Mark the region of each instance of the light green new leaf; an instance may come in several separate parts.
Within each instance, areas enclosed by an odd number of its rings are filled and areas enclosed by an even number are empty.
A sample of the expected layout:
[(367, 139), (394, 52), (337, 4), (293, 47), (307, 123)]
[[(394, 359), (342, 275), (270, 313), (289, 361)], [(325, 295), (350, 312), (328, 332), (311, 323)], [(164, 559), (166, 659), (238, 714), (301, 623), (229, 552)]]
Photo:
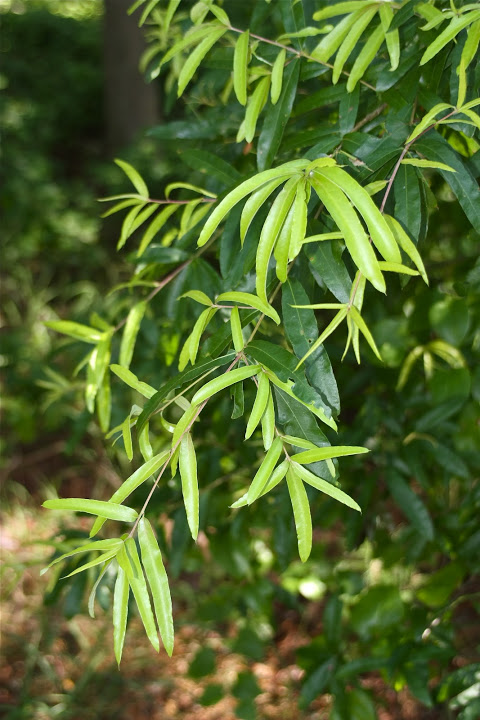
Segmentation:
[(179, 296), (179, 299), (185, 297), (193, 299), (197, 302), (204, 305), (211, 307), (213, 303), (211, 299), (203, 292), (199, 290), (191, 290)]
[(186, 59), (184, 63), (178, 79), (178, 85), (177, 96), (180, 97), (204, 58), (208, 52), (219, 39), (227, 32), (227, 28), (223, 26), (212, 25), (209, 33), (189, 55)]
[(276, 198), (268, 214), (262, 229), (257, 249), (256, 260), (256, 285), (257, 295), (266, 303), (268, 303), (267, 292), (267, 278), (269, 262), (273, 251), (274, 246), (286, 217), (294, 200), (299, 181), (299, 178), (294, 176), (287, 181), (285, 185)]
[(199, 316), (195, 324), (190, 337), (189, 346), (189, 357), (190, 361), (194, 366), (198, 351), (201, 337), (210, 321), (217, 312), (217, 308), (207, 308)]
[(247, 494), (247, 501), (250, 506), (261, 494), (267, 483), (283, 450), (283, 444), (280, 438), (276, 437), (266, 454), (259, 468), (252, 481)]
[(426, 284), (428, 284), (428, 279), (422, 259), (416, 247), (403, 228), (397, 220), (391, 216), (385, 215), (384, 217), (391, 228), (399, 245), (416, 266)]
[(147, 199), (149, 195), (148, 187), (138, 172), (133, 166), (128, 163), (124, 161), (119, 159), (115, 159), (114, 161), (125, 173), (130, 180), (141, 197)]
[(222, 220), (228, 213), (238, 202), (251, 193), (257, 190), (268, 182), (275, 179), (286, 178), (303, 169), (308, 165), (308, 160), (296, 160), (284, 164), (278, 167), (261, 172), (250, 178), (239, 185), (225, 197), (208, 218), (202, 230), (197, 243), (200, 247), (206, 244)]
[(184, 50), (193, 45), (200, 42), (209, 35), (214, 27), (218, 29), (218, 24), (208, 23), (206, 24), (191, 28), (178, 42), (173, 45), (163, 57), (158, 67), (157, 74), (153, 74), (152, 77), (156, 77), (160, 71), (162, 66)]
[(336, 500), (361, 513), (361, 507), (348, 495), (334, 485), (320, 478), (312, 473), (302, 465), (296, 463), (294, 466), (295, 468), (295, 472), (307, 483)]
[[(159, 640), (154, 618), (151, 607), (150, 599), (145, 579), (138, 554), (135, 542), (133, 538), (126, 538), (124, 552), (128, 557), (127, 562), (129, 561), (133, 569), (133, 573), (128, 579), (148, 638), (157, 652), (159, 652)], [(117, 555), (119, 563), (122, 561), (122, 551)]]
[(400, 56), (399, 33), (398, 28), (394, 28), (393, 30), (389, 30), (390, 25), (393, 18), (393, 10), (388, 4), (384, 3), (380, 5), (379, 13), (381, 21), (381, 25), (384, 33), (391, 64), (391, 71), (396, 70), (399, 64)]
[(420, 66), (424, 65), (434, 57), (452, 40), (456, 37), (461, 30), (480, 18), (480, 10), (470, 12), (462, 16), (454, 16), (448, 25), (428, 47), (424, 53), (420, 61)]
[(59, 321), (51, 321), (45, 322), (45, 326), (55, 331), (66, 335), (74, 339), (89, 343), (96, 344), (102, 337), (103, 333), (97, 329), (74, 322), (61, 320)]
[(292, 233), (292, 229), (295, 211), (295, 202), (293, 202), (289, 210), (281, 229), (276, 243), (274, 249), (274, 255), (276, 262), (276, 273), (277, 277), (282, 283), (286, 282), (288, 275), (289, 252), (290, 252)]
[(89, 615), (91, 618), (95, 618), (95, 600), (97, 591), (100, 584), (108, 569), (113, 558), (105, 562), (105, 563), (96, 580), (89, 595), (87, 606), (88, 608)]
[(130, 419), (130, 415), (127, 416), (122, 424), (122, 433), (124, 444), (126, 454), (129, 461), (133, 460), (133, 448), (132, 443)]
[[(125, 245), (126, 241), (133, 231), (131, 229), (137, 217), (146, 204), (144, 201), (131, 209), (125, 217), (122, 226), (120, 237), (117, 244), (117, 250), (119, 250)], [(154, 205), (148, 207), (151, 207), (155, 209)]]
[(245, 344), (243, 336), (241, 323), (238, 309), (235, 305), (231, 310), (230, 321), (233, 342), (236, 353), (240, 353), (243, 349)]
[[(259, 496), (259, 498), (267, 494), (279, 484), (284, 478), (289, 466), (289, 460), (285, 459), (281, 464), (276, 467), (267, 483)], [(248, 493), (246, 493), (229, 507), (233, 508), (239, 508), (248, 505)]]
[(182, 438), (179, 451), (179, 465), (182, 487), (182, 491), (188, 524), (191, 532), (192, 538), (196, 541), (198, 535), (199, 519), (199, 496), (196, 455), (192, 438), (190, 433), (186, 433)]
[(256, 364), (234, 369), (208, 382), (196, 392), (192, 399), (192, 406), (196, 407), (220, 391), (234, 384), (258, 373), (261, 369), (260, 365)]
[(147, 303), (143, 301), (133, 306), (128, 315), (121, 341), (119, 363), (122, 366), (128, 368), (132, 359), (135, 343), (141, 323), (147, 307)]
[(116, 204), (100, 215), (103, 219), (121, 210), (131, 206), (143, 204), (142, 200), (138, 198), (130, 198)]
[(344, 238), (351, 257), (359, 269), (380, 293), (386, 291), (385, 281), (379, 268), (377, 259), (366, 234), (363, 229), (356, 213), (341, 190), (324, 174), (319, 176), (315, 173), (310, 182), (341, 232)]
[(348, 92), (352, 92), (365, 73), (375, 57), (385, 38), (384, 30), (380, 25), (370, 34), (354, 63), (347, 81), (346, 87)]
[[(184, 413), (176, 425), (173, 434), (171, 443), (172, 451), (177, 450), (181, 440), (185, 432), (190, 430), (194, 421), (198, 413), (198, 408), (192, 404)], [(176, 468), (176, 462), (174, 462), (172, 466)], [(173, 476), (176, 473), (172, 472)]]
[(144, 382), (138, 380), (138, 377), (128, 369), (119, 364), (111, 364), (110, 368), (114, 374), (118, 376), (123, 382), (138, 392), (143, 396), (150, 399), (156, 392), (155, 388)]
[(124, 522), (134, 522), (138, 514), (134, 509), (124, 506), (109, 502), (80, 498), (49, 499), (43, 503), (43, 507), (56, 510), (64, 510), (76, 512), (82, 512), (96, 515), (102, 518), (116, 520)]
[(238, 37), (235, 47), (233, 66), (233, 82), (235, 94), (238, 100), (241, 105), (246, 105), (247, 99), (247, 73), (249, 49), (249, 31), (247, 30)]
[(386, 261), (401, 263), (401, 255), (393, 233), (367, 191), (346, 172), (338, 167), (332, 167), (324, 170), (318, 169), (314, 172), (318, 175), (324, 177), (336, 184), (339, 189), (344, 192), (365, 220), (373, 242)]
[[(275, 385), (285, 393), (300, 403), (323, 422), (335, 431), (337, 430), (337, 425), (333, 418), (328, 418), (323, 410), (311, 404), (305, 402), (299, 398), (295, 394), (292, 389), (293, 382), (289, 383), (278, 380), (280, 379), (274, 373), (266, 368), (263, 369), (267, 374), (271, 383)], [(297, 366), (298, 367), (303, 362), (303, 358)]]
[(247, 424), (245, 435), (245, 439), (249, 439), (260, 422), (266, 408), (270, 392), (270, 384), (267, 375), (264, 373), (259, 373), (258, 378), (258, 387), (256, 396), (249, 420)]
[(267, 183), (251, 194), (243, 209), (240, 221), (240, 236), (242, 245), (243, 245), (244, 239), (253, 219), (258, 211), (264, 204), (277, 187), (285, 181), (285, 177), (282, 176)]
[(350, 315), (355, 324), (359, 329), (364, 336), (373, 352), (380, 361), (383, 361), (374, 339), (369, 329), (358, 310), (355, 306), (351, 306), (350, 311)]
[(147, 422), (140, 432), (138, 436), (139, 448), (143, 458), (146, 462), (153, 458), (153, 449), (150, 442), (149, 433), (149, 423)]
[(171, 204), (173, 205), (168, 205), (160, 211), (151, 223), (143, 236), (136, 256), (140, 258), (154, 237), (163, 227), (171, 216), (181, 207), (177, 204)]
[[(165, 198), (169, 198), (172, 191), (176, 189), (184, 189), (191, 190), (198, 193), (203, 196), (206, 196), (211, 198), (215, 198), (218, 196), (216, 194), (202, 187), (185, 182), (174, 182), (167, 185), (165, 189)], [(200, 202), (203, 198), (199, 198)]]
[(263, 442), (265, 450), (267, 450), (271, 447), (275, 433), (275, 411), (273, 399), (273, 395), (270, 388), (269, 395), (267, 401), (266, 408), (261, 420), (262, 434)]
[(288, 254), (289, 259), (294, 259), (300, 252), (305, 237), (307, 224), (307, 195), (305, 181), (300, 181), (296, 187), (296, 192), (293, 204), (293, 215), (291, 229), (291, 236)]
[(180, 353), (179, 357), (178, 368), (181, 373), (186, 367), (189, 361), (190, 355), (190, 351), (191, 333), (187, 338)]
[(103, 433), (107, 433), (110, 425), (111, 411), (111, 395), (110, 376), (108, 372), (105, 372), (101, 383), (98, 389), (96, 399), (97, 414), (100, 426)]
[(281, 49), (276, 58), (272, 68), (271, 79), (271, 101), (274, 106), (276, 104), (281, 94), (283, 77), (283, 73), (286, 57), (286, 49)]
[(102, 554), (96, 558), (77, 568), (73, 571), (67, 575), (66, 575), (61, 579), (66, 579), (85, 571), (89, 569), (97, 566), (103, 563), (107, 563), (111, 561), (116, 555), (118, 551), (117, 549), (113, 549)]
[[(461, 112), (468, 117), (469, 117), (473, 124), (480, 130), (480, 116), (472, 110), (464, 107), (465, 108), (462, 108)], [(454, 172), (456, 171), (451, 168), (449, 168), (449, 170)]]
[(352, 455), (363, 454), (369, 452), (367, 448), (355, 446), (331, 446), (319, 447), (315, 446), (315, 447), (291, 456), (291, 460), (302, 465), (313, 463), (328, 459)]
[(318, 347), (324, 343), (324, 342), (334, 331), (341, 323), (348, 313), (348, 306), (343, 306), (313, 344), (308, 352), (300, 360), (295, 369), (301, 366), (310, 355), (315, 352)]
[(251, 96), (248, 102), (245, 117), (245, 138), (247, 142), (252, 142), (254, 137), (258, 118), (260, 113), (264, 106), (267, 100), (271, 80), (270, 76), (265, 76), (258, 81), (254, 91)]
[[(477, 53), (480, 42), (480, 20), (476, 20), (468, 30), (467, 38), (462, 52), (460, 65), (462, 65), (465, 71), (466, 71)], [(459, 68), (457, 68), (457, 74), (459, 74)]]
[(49, 568), (65, 559), (81, 553), (88, 553), (103, 550), (109, 551), (118, 549), (123, 543), (122, 539), (115, 538), (117, 539), (108, 539), (97, 541), (87, 543), (73, 550), (67, 552), (51, 561), (48, 566), (44, 567), (40, 572), (40, 576), (47, 572)]
[(113, 607), (113, 627), (114, 649), (117, 664), (120, 665), (126, 631), (128, 613), (129, 585), (127, 575), (119, 564), (114, 590)]
[[(138, 487), (157, 471), (165, 462), (171, 452), (167, 450), (156, 455), (150, 460), (146, 462), (124, 481), (122, 485), (114, 493), (107, 504), (117, 503), (121, 503)], [(90, 533), (90, 537), (93, 537), (101, 528), (104, 523), (104, 519), (100, 516), (95, 522)]]
[(348, 0), (345, 2), (341, 2), (328, 5), (320, 10), (316, 11), (313, 15), (313, 19), (317, 21), (322, 20), (341, 15), (349, 14), (372, 4), (372, 0)]
[(443, 163), (417, 158), (404, 158), (401, 162), (401, 164), (410, 165), (421, 168), (438, 169), (443, 170), (449, 172), (456, 172), (455, 169)]
[(293, 446), (315, 451), (319, 447), (312, 442), (308, 440), (294, 436), (286, 435), (281, 434), (282, 440), (292, 445)]
[(138, 528), (138, 534), (141, 551), (142, 561), (146, 576), (151, 589), (157, 623), (163, 643), (168, 655), (172, 655), (174, 643), (174, 633), (171, 598), (168, 579), (162, 559), (162, 555), (152, 528), (148, 520), (142, 516)]
[(222, 302), (235, 302), (252, 307), (258, 310), (268, 317), (270, 317), (277, 325), (280, 324), (280, 318), (278, 314), (271, 305), (265, 302), (255, 295), (244, 292), (234, 291), (220, 294), (216, 299), (217, 303)]
[(379, 6), (375, 5), (372, 7), (367, 7), (351, 26), (339, 49), (335, 59), (332, 80), (333, 84), (336, 84), (343, 70), (344, 65), (364, 31), (371, 21), (377, 12)]
[[(362, 16), (363, 8), (358, 9), (358, 4), (356, 9), (336, 24), (332, 31), (327, 34), (314, 49), (309, 55), (314, 58), (323, 63), (327, 63), (328, 61), (340, 46), (354, 24)], [(365, 5), (371, 4), (367, 2)], [(338, 5), (331, 8), (337, 7)]]
[(442, 112), (446, 110), (452, 109), (452, 106), (446, 103), (439, 103), (432, 108), (422, 119), (415, 128), (408, 138), (407, 141), (408, 145), (410, 143), (424, 131), (430, 125), (434, 125), (436, 117)]
[(305, 563), (311, 553), (312, 543), (312, 523), (309, 503), (307, 494), (304, 485), (297, 472), (295, 466), (290, 465), (286, 474), (287, 484), (293, 511), (296, 529), (300, 560)]
[(402, 264), (385, 262), (380, 260), (379, 265), (382, 271), (392, 272), (414, 276), (420, 275), (419, 272)]

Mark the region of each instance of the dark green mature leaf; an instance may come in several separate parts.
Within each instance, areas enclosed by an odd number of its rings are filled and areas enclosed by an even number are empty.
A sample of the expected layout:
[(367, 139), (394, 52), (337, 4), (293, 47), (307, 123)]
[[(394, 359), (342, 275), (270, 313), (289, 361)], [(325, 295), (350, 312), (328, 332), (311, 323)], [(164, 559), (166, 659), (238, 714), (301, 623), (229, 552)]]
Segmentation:
[(297, 88), (300, 68), (300, 60), (296, 58), (286, 66), (284, 73), (282, 91), (279, 99), (275, 105), (270, 104), (267, 110), (257, 145), (257, 163), (259, 171), (270, 168), (279, 148), (283, 135), (285, 127), (289, 119), (297, 92)]
[[(318, 328), (314, 310), (291, 307), (297, 305), (307, 305), (311, 303), (300, 281), (291, 277), (283, 286), (282, 297), (282, 313), (287, 337), (291, 344), (297, 357), (300, 358), (304, 356), (318, 337)], [(340, 401), (338, 389), (329, 358), (324, 347), (320, 346), (305, 362), (306, 376), (311, 384), (324, 400), (327, 406), (336, 416), (340, 411)]]
[(326, 240), (315, 245), (313, 244), (304, 246), (304, 251), (307, 256), (311, 266), (315, 279), (319, 280), (324, 283), (333, 295), (342, 303), (348, 303), (352, 286), (352, 281), (345, 265), (342, 259), (341, 249), (337, 241), (332, 241)]
[(138, 433), (141, 433), (145, 425), (149, 420), (161, 407), (172, 391), (186, 384), (191, 382), (202, 375), (224, 365), (233, 360), (235, 356), (235, 352), (231, 352), (216, 359), (200, 359), (194, 367), (185, 370), (166, 382), (162, 387), (145, 405), (142, 412), (137, 421), (136, 427)]
[(448, 183), (455, 194), (467, 217), (474, 228), (480, 228), (480, 193), (477, 182), (470, 170), (446, 140), (435, 131), (430, 131), (427, 137), (421, 138), (415, 142), (415, 149), (428, 159), (445, 163), (454, 169), (455, 173), (439, 170), (444, 179)]
[(192, 149), (185, 152), (181, 152), (180, 157), (184, 163), (193, 169), (200, 172), (208, 177), (211, 176), (215, 178), (227, 189), (240, 180), (241, 176), (237, 169), (218, 156), (206, 150), (196, 149)]
[(416, 244), (418, 243), (422, 221), (422, 197), (420, 191), (418, 172), (413, 166), (401, 164), (394, 182), (395, 212), (395, 217), (409, 234)]

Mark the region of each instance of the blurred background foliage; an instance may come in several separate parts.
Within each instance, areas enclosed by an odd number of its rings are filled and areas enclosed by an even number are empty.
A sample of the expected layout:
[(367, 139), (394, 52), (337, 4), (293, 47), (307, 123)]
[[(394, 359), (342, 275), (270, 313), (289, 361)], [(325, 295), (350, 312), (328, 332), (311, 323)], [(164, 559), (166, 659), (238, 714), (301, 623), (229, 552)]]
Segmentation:
[[(243, 444), (239, 423), (225, 426), (228, 399), (218, 401), (196, 449), (202, 486), (202, 531), (198, 545), (191, 545), (178, 484), (158, 489), (150, 510), (163, 520), (162, 550), (167, 558), (178, 636), (173, 661), (154, 657), (134, 619), (120, 675), (112, 658), (108, 615), (113, 584), (107, 573), (100, 589), (97, 622), (85, 619), (89, 588), (85, 572), (68, 585), (59, 579), (67, 570), (39, 580), (38, 571), (48, 554), (89, 533), (83, 519), (55, 527), (36, 506), (49, 493), (108, 497), (128, 468), (123, 451), (105, 446), (95, 420), (84, 410), (82, 382), (71, 375), (82, 349), (47, 332), (43, 322), (60, 317), (96, 324), (95, 313), (119, 320), (128, 310), (132, 297), (108, 291), (130, 277), (132, 257), (114, 252), (119, 226), (114, 218), (100, 223), (97, 197), (125, 190), (124, 180), (109, 154), (104, 109), (102, 3), (95, 0), (4, 0), (1, 4), (1, 122), (3, 131), (0, 200), (3, 217), (1, 315), (3, 528), (3, 655), (0, 702), (5, 718), (198, 718), (327, 718), (335, 697), (334, 718), (397, 720), (475, 720), (479, 715), (479, 515), (480, 287), (479, 240), (448, 187), (437, 174), (430, 177), (430, 224), (422, 249), (431, 287), (410, 280), (407, 297), (400, 284), (385, 298), (368, 297), (369, 323), (385, 361), (381, 366), (370, 353), (360, 367), (349, 356), (340, 364), (345, 338), (337, 337), (328, 344), (342, 400), (340, 444), (368, 445), (373, 451), (367, 462), (351, 459), (342, 465), (342, 485), (365, 509), (359, 517), (330, 500), (316, 500), (312, 507), (315, 535), (311, 560), (299, 563), (288, 498), (281, 494), (240, 513), (231, 512), (232, 488), (246, 485), (258, 454), (255, 443)], [(229, 142), (241, 113), (237, 105), (218, 106), (216, 102), (231, 61), (219, 52), (208, 61), (206, 71), (185, 104), (174, 104), (174, 83), (154, 84), (162, 123), (117, 150), (143, 173), (156, 198), (171, 179), (206, 182), (188, 150), (221, 148), (237, 167), (249, 167), (248, 147)], [(182, 332), (190, 325), (185, 304), (175, 302), (183, 287), (212, 288), (212, 275), (200, 259), (151, 305), (136, 346), (135, 373), (157, 387), (175, 356)], [(152, 248), (147, 279), (160, 278), (172, 267), (162, 248)], [(135, 397), (126, 394), (111, 422), (120, 423)], [(253, 3), (232, 6), (234, 22), (250, 16)], [(417, 352), (401, 389), (395, 389), (410, 351)], [(447, 359), (435, 350), (441, 341), (455, 348)], [(478, 145), (470, 167), (479, 176)], [(157, 444), (164, 442), (159, 424)]]

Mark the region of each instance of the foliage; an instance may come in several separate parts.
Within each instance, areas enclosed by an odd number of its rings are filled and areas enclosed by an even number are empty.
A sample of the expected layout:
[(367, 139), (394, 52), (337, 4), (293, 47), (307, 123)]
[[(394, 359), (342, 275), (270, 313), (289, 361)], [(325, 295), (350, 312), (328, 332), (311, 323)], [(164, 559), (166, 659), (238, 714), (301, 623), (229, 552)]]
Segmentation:
[[(449, 672), (456, 651), (455, 612), (477, 598), (478, 426), (478, 230), (480, 219), (478, 117), (480, 10), (479, 4), (352, 2), (263, 2), (221, 7), (210, 0), (195, 3), (138, 1), (132, 6), (151, 41), (143, 62), (149, 78), (164, 77), (167, 91), (185, 99), (185, 116), (151, 130), (158, 141), (176, 141), (185, 172), (165, 186), (163, 198), (154, 200), (144, 179), (129, 162), (116, 161), (134, 188), (103, 200), (113, 203), (104, 214), (124, 213), (117, 249), (132, 246), (133, 277), (113, 288), (114, 300), (88, 324), (54, 319), (47, 325), (88, 348), (77, 372), (84, 372), (85, 405), (107, 435), (123, 443), (128, 459), (140, 464), (108, 500), (53, 499), (45, 507), (96, 514), (88, 540), (53, 558), (71, 575), (98, 567), (88, 606), (92, 615), (96, 591), (106, 582), (112, 597), (115, 655), (120, 663), (130, 609), (136, 606), (152, 646), (159, 648), (158, 630), (169, 655), (173, 648), (172, 603), (162, 556), (173, 579), (188, 562), (201, 569), (201, 547), (206, 545), (227, 576), (244, 582), (238, 587), (223, 579), (199, 613), (209, 616), (244, 615), (257, 638), (271, 624), (277, 593), (285, 604), (298, 607), (300, 595), (316, 601), (325, 595), (321, 630), (298, 655), (306, 674), (300, 701), (305, 708), (324, 691), (334, 696), (331, 718), (375, 718), (375, 704), (360, 682), (363, 674), (377, 672), (397, 690), (405, 686), (427, 707), (445, 703), (464, 720), (476, 716), (475, 664)], [(253, 716), (251, 675), (238, 690), (239, 717)], [(94, 539), (108, 520), (130, 524), (128, 531)], [(327, 530), (335, 531), (334, 558), (323, 540)], [(189, 535), (199, 544), (187, 553)], [(293, 560), (296, 544), (302, 564)]]

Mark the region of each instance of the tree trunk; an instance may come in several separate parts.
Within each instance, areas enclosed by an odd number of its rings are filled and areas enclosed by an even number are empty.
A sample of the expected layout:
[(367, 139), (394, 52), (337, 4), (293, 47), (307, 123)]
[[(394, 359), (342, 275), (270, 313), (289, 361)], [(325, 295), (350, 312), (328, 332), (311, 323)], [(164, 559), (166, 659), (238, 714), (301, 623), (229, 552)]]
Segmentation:
[(138, 28), (136, 16), (127, 16), (127, 10), (132, 5), (132, 0), (105, 0), (104, 31), (105, 99), (106, 145), (107, 154), (111, 155), (129, 143), (144, 129), (158, 122), (158, 101), (154, 85), (145, 83), (138, 68), (139, 61), (145, 46), (143, 30)]

